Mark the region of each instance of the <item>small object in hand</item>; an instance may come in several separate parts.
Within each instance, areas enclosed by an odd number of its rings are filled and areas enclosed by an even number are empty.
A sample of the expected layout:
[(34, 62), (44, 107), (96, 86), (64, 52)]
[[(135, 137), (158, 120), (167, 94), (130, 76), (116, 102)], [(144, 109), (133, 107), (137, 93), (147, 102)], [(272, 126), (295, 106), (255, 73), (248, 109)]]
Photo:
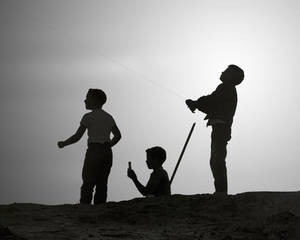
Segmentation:
[(128, 168), (127, 171), (127, 176), (133, 180), (138, 178), (137, 177), (134, 171), (134, 170)]
[(131, 171), (132, 169), (132, 167), (131, 162), (128, 162), (128, 167)]

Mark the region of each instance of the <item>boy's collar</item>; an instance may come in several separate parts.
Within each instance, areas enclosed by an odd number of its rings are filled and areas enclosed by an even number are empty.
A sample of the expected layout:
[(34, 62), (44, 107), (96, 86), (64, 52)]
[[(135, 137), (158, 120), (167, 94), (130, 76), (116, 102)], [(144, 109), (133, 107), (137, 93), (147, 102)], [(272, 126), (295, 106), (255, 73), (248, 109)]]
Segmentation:
[(164, 169), (163, 168), (161, 165), (159, 168), (155, 169), (153, 169), (153, 172), (160, 170)]
[(94, 108), (96, 109), (92, 109), (92, 111), (99, 111), (104, 109), (101, 108)]

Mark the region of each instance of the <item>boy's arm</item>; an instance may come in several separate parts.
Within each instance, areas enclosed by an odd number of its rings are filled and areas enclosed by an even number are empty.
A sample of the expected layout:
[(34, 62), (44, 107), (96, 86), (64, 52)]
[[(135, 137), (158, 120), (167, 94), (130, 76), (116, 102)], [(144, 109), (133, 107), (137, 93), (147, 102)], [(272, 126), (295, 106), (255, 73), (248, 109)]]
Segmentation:
[(137, 178), (137, 177), (134, 171), (130, 169), (128, 169), (127, 174), (129, 178), (131, 178), (139, 192), (144, 196), (148, 195), (147, 194), (147, 190), (146, 187), (141, 184)]
[(113, 133), (113, 137), (110, 141), (109, 144), (112, 148), (115, 145), (120, 141), (121, 137), (121, 133), (118, 127), (116, 125), (114, 127), (113, 125), (111, 132)]
[(132, 179), (136, 187), (140, 193), (144, 196), (148, 195), (147, 194), (147, 192), (145, 186), (142, 185), (137, 178), (136, 179)]
[(85, 133), (86, 127), (82, 125), (80, 125), (75, 134), (68, 138), (67, 140), (63, 141), (59, 141), (58, 143), (58, 147), (61, 148), (62, 148), (68, 145), (75, 143), (80, 140), (84, 133)]
[(209, 95), (203, 96), (199, 98), (199, 99), (195, 101), (188, 99), (187, 101), (186, 99), (186, 103), (193, 113), (194, 112), (196, 108), (197, 109), (207, 114), (209, 114), (216, 105), (216, 103), (222, 101), (226, 100), (226, 90), (222, 84), (218, 86), (216, 90)]

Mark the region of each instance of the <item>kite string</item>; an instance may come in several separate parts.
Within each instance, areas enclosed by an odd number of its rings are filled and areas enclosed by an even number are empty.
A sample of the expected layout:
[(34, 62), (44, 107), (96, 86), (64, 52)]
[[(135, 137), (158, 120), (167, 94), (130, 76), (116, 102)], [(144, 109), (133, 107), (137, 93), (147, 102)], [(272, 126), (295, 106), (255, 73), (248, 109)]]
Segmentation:
[[(96, 54), (107, 61), (119, 66), (120, 67), (132, 73), (137, 76), (141, 79), (165, 91), (174, 96), (175, 96), (181, 100), (184, 100), (185, 98), (177, 92), (161, 84), (160, 84), (146, 76), (146, 75), (136, 70), (135, 69), (124, 64), (111, 57), (101, 53), (102, 52), (97, 51)], [(38, 18), (27, 14), (33, 21), (39, 23), (43, 28), (45, 24)], [(56, 27), (50, 24), (46, 24), (46, 27), (50, 29), (54, 32), (58, 33), (58, 31)], [(64, 34), (65, 35), (61, 34), (59, 35), (72, 42), (72, 37), (66, 32), (64, 32)]]
[(149, 78), (144, 74), (143, 74), (140, 72), (110, 57), (108, 57), (102, 54), (99, 54), (101, 57), (123, 68), (129, 72), (133, 73), (134, 75), (138, 76), (143, 80), (150, 83), (155, 86), (163, 90), (168, 92), (168, 93), (173, 95), (177, 97), (181, 100), (185, 100), (185, 98), (181, 95), (175, 91), (161, 84), (160, 84), (153, 80)]

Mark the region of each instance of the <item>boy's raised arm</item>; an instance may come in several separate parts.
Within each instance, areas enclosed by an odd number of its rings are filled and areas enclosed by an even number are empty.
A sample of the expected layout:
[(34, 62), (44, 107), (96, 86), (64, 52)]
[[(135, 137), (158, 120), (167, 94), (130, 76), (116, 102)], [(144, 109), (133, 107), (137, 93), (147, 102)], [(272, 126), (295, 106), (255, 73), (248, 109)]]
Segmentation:
[(68, 138), (67, 140), (63, 141), (59, 141), (57, 144), (59, 148), (62, 148), (68, 145), (72, 145), (71, 144), (75, 143), (80, 140), (84, 133), (85, 133), (86, 127), (82, 125), (80, 125), (75, 134)]
[(127, 171), (127, 175), (130, 179), (131, 178), (135, 185), (138, 191), (144, 196), (148, 195), (147, 194), (147, 190), (146, 187), (141, 184), (137, 178), (136, 174), (135, 174), (134, 170), (130, 169), (128, 169)]
[(194, 101), (190, 99), (186, 100), (186, 103), (192, 112), (193, 112), (197, 109), (202, 112), (209, 114), (209, 113), (213, 107), (214, 109), (215, 104), (218, 102), (226, 100), (226, 96), (229, 94), (226, 94), (226, 88), (222, 85), (220, 84), (215, 91), (208, 95), (204, 96), (203, 96)]

